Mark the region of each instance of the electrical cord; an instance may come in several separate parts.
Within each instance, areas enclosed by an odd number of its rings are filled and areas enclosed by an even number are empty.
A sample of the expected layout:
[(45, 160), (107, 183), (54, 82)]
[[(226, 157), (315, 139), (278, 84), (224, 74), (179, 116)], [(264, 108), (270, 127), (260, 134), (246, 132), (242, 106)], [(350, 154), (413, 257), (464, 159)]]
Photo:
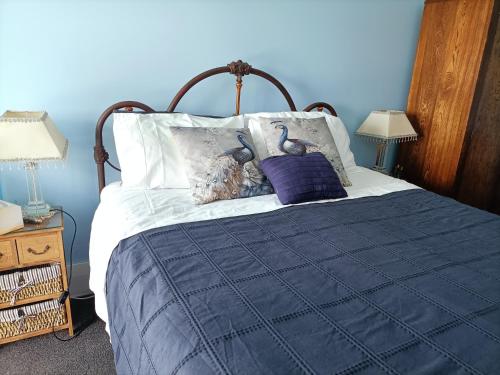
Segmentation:
[[(93, 295), (89, 296), (79, 297), (70, 297), (70, 287), (72, 282), (73, 268), (73, 248), (76, 237), (77, 231), (77, 225), (76, 221), (72, 215), (65, 211), (61, 209), (57, 208), (51, 208), (51, 211), (57, 211), (68, 216), (72, 220), (74, 227), (70, 248), (69, 259), (69, 268), (68, 283), (67, 290), (63, 291), (57, 301), (62, 305), (66, 302), (67, 298), (74, 299), (83, 300), (87, 300), (95, 298)], [(52, 323), (52, 332), (54, 337), (58, 340), (64, 342), (69, 341), (79, 336), (93, 321), (93, 319), (91, 320), (72, 336), (68, 338), (63, 338), (58, 336), (55, 331), (56, 325), (56, 316), (55, 316)]]

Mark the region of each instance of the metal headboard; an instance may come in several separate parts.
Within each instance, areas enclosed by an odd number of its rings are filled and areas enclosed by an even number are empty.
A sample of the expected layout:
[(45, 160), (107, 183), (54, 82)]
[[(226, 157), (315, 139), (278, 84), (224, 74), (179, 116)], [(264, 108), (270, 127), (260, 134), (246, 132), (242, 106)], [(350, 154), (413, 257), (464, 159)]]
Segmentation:
[[(247, 63), (239, 60), (230, 63), (225, 66), (214, 68), (206, 71), (196, 76), (189, 81), (180, 89), (171, 102), (167, 109), (167, 112), (174, 112), (179, 102), (190, 89), (198, 83), (205, 79), (215, 75), (228, 73), (236, 76), (236, 103), (235, 114), (240, 115), (240, 104), (241, 92), (243, 84), (243, 76), (252, 74), (263, 78), (272, 83), (284, 96), (291, 111), (296, 111), (296, 107), (290, 95), (283, 85), (275, 78), (271, 75), (261, 70), (254, 68)], [(120, 172), (120, 169), (109, 161), (109, 155), (104, 146), (103, 141), (103, 128), (107, 120), (112, 113), (118, 110), (123, 110), (131, 112), (138, 109), (144, 112), (156, 112), (152, 108), (147, 105), (137, 101), (122, 101), (109, 106), (101, 115), (97, 121), (95, 133), (94, 159), (97, 166), (99, 192), (101, 192), (106, 184), (105, 175), (105, 163)], [(330, 104), (323, 102), (316, 102), (305, 107), (303, 111), (311, 111), (315, 109), (319, 111), (326, 109), (333, 115), (337, 115), (335, 109)]]

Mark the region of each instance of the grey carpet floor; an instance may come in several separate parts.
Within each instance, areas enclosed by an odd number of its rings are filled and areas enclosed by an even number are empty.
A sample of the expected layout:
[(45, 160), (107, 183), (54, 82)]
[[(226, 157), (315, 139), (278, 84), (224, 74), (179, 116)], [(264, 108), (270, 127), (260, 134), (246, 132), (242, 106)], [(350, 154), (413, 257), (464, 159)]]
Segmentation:
[[(114, 358), (110, 342), (102, 321), (94, 320), (79, 336), (67, 342), (60, 342), (51, 334), (36, 337), (0, 346), (0, 374), (4, 375), (43, 375), (47, 374), (54, 375), (63, 374), (67, 375), (80, 374), (115, 374)], [(93, 306), (75, 306), (72, 300), (73, 315), (77, 329), (93, 318)], [(66, 331), (58, 331), (58, 336), (67, 337)]]

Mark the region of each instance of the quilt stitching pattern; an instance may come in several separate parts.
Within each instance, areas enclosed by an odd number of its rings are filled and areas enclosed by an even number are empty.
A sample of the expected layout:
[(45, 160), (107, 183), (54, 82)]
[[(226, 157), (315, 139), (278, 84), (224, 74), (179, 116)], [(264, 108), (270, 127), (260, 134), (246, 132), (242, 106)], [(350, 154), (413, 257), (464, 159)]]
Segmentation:
[[(462, 319), (459, 313), (452, 310), (430, 297), (423, 294), (416, 289), (409, 286), (404, 283), (406, 279), (398, 280), (365, 261), (350, 254), (348, 254), (353, 260), (373, 271), (385, 278), (390, 282), (401, 287), (425, 301), (432, 304), (441, 310), (446, 312), (457, 319)], [(492, 333), (486, 331), (470, 322), (463, 320), (463, 323), (480, 332), (492, 340), (500, 344), (500, 338)], [(423, 269), (417, 264), (409, 260), (407, 261), (422, 271), (419, 272), (427, 272), (435, 274), (434, 269)], [(498, 303), (476, 293), (473, 295), (479, 295), (484, 300), (492, 304)], [(331, 243), (331, 241), (324, 241), (344, 253), (345, 251), (338, 246)], [(407, 260), (406, 258), (398, 256), (399, 259)], [(360, 233), (355, 233), (359, 236), (363, 236)], [(370, 241), (369, 239), (365, 237), (366, 241)], [(384, 246), (380, 246), (378, 247), (385, 248)]]
[[(469, 261), (465, 260), (460, 264), (466, 265), (475, 261), (478, 260), (484, 259), (483, 256), (486, 257), (496, 256), (500, 255), (500, 251), (495, 251), (488, 254), (483, 255), (479, 255), (470, 259)], [(440, 253), (436, 253), (430, 246), (423, 245), (425, 246), (420, 246), (420, 248), (424, 247), (428, 252), (437, 257), (445, 259), (451, 262), (455, 261), (454, 260)], [(481, 272), (481, 270), (475, 268), (471, 268), (477, 273), (487, 277), (492, 278), (500, 282), (500, 278), (496, 278), (491, 275)], [(422, 234), (422, 238), (428, 237), (432, 234), (427, 233), (421, 229), (414, 229)], [(480, 243), (483, 242), (483, 238), (475, 236), (473, 232), (471, 235), (475, 237)], [(438, 234), (442, 235), (452, 232), (450, 231), (443, 231)], [(486, 220), (481, 223), (488, 223), (494, 221), (494, 219), (489, 219), (491, 220)], [(476, 250), (473, 248), (468, 249), (473, 253), (477, 254)], [(407, 243), (408, 243), (408, 240), (402, 239)], [(474, 224), (469, 224), (470, 227)], [(407, 214), (411, 214), (409, 211)], [(463, 226), (466, 228), (468, 226)]]
[(361, 300), (384, 315), (390, 320), (394, 322), (409, 333), (418, 338), (434, 350), (444, 355), (469, 372), (475, 374), (480, 374), (480, 371), (462, 361), (452, 353), (447, 350), (436, 343), (430, 340), (405, 322), (398, 318), (388, 311), (364, 296), (346, 282), (342, 280), (313, 260), (297, 252), (289, 246), (286, 245), (293, 253), (305, 260), (310, 262), (316, 269), (328, 276), (353, 293)]
[(175, 283), (164, 267), (162, 267), (157, 255), (143, 234), (140, 234), (151, 257), (155, 259), (158, 265), (160, 263), (160, 269), (164, 280), (174, 293), (177, 304), (178, 302), (183, 308), (184, 312), (188, 318), (193, 331), (200, 337), (211, 360), (218, 373), (226, 374), (230, 373), (223, 362), (220, 359), (216, 351), (207, 338), (207, 336), (200, 322), (192, 312), (187, 302), (182, 294), (178, 289)]
[[(362, 293), (367, 295), (384, 287), (392, 285), (411, 278), (420, 276), (430, 272), (435, 269), (430, 268), (419, 272), (415, 274), (406, 275), (399, 278), (393, 278), (387, 277), (391, 280), (378, 286), (362, 292)], [(467, 321), (466, 317), (462, 317), (452, 312), (449, 313), (457, 318), (455, 321), (459, 321), (479, 330), (479, 331), (496, 341), (498, 341), (499, 338), (487, 332)], [(165, 309), (175, 301), (170, 300), (157, 311), (151, 318), (144, 327), (141, 334), (145, 333), (154, 319)], [(326, 308), (335, 304), (344, 303), (356, 297), (354, 294), (347, 297), (327, 304), (322, 304), (319, 308)], [(187, 296), (200, 293), (211, 289), (221, 287), (226, 285), (224, 282), (210, 287), (206, 287), (201, 289), (186, 293)], [(307, 263), (303, 263), (293, 267), (289, 267), (282, 269), (276, 271), (280, 273), (287, 272), (299, 268), (311, 265)], [(267, 277), (272, 275), (268, 272), (261, 274), (236, 280), (235, 283), (252, 279), (259, 277)], [(311, 309), (306, 309), (301, 312), (293, 314), (295, 318), (305, 314), (309, 314), (313, 312)], [(252, 330), (263, 328), (260, 324), (249, 328)], [(282, 317), (272, 318), (273, 321), (278, 322), (284, 320)], [(452, 265), (458, 262), (454, 262), (443, 266), (435, 267), (438, 268)], [(427, 300), (425, 296), (418, 294), (418, 295)], [(471, 260), (474, 260), (479, 257), (475, 257)], [(343, 252), (340, 256), (345, 256)], [(180, 364), (179, 368), (183, 366)], [(449, 311), (445, 308), (446, 311)]]
[[(500, 252), (494, 252), (459, 261), (451, 261), (445, 264), (433, 267), (422, 268), (422, 271), (407, 275), (396, 278), (392, 278), (396, 281), (399, 282), (422, 276), (451, 267), (455, 266), (487, 259), (492, 256), (500, 255)], [(346, 251), (332, 256), (323, 258), (318, 260), (319, 263), (340, 258), (345, 257), (349, 254), (354, 254), (375, 248), (372, 246)], [(225, 282), (220, 283), (197, 289), (192, 290), (184, 293), (187, 296), (197, 295), (206, 291), (223, 287), (228, 285)], [(236, 279), (232, 281), (237, 284), (243, 282), (272, 276), (270, 272), (263, 272), (261, 273)], [(279, 273), (284, 273), (296, 270), (296, 269), (312, 267), (310, 263), (303, 263), (293, 266), (276, 269), (275, 271)], [(136, 276), (130, 284), (129, 289), (131, 289), (139, 279), (151, 271), (152, 267), (148, 267), (147, 269)], [(489, 303), (496, 303), (488, 298), (480, 295), (473, 291), (470, 293)], [(164, 260), (165, 263), (171, 262), (183, 259), (186, 257), (177, 257)], [(189, 257), (201, 254), (197, 252), (195, 253), (190, 253)], [(388, 244), (393, 245), (398, 243), (401, 241), (395, 241)], [(391, 282), (387, 283), (383, 283), (380, 285), (385, 286), (391, 284)], [(491, 278), (490, 274), (484, 276)], [(456, 287), (466, 288), (460, 285)], [(168, 302), (174, 302), (172, 300)]]
[[(453, 320), (425, 332), (424, 335), (431, 337), (442, 333), (453, 328), (463, 324), (464, 320), (469, 321), (500, 308), (500, 303), (467, 314), (458, 319)], [(222, 341), (228, 341), (241, 336), (254, 332), (263, 328), (263, 324), (259, 323), (240, 330), (229, 333), (211, 340), (215, 345)], [(381, 358), (386, 359), (399, 353), (409, 349), (421, 342), (419, 338), (413, 338), (395, 347), (378, 354)], [(270, 319), (275, 325), (313, 312), (310, 308)], [(351, 374), (370, 366), (374, 365), (372, 360), (369, 358), (336, 373), (343, 374)], [(186, 363), (205, 350), (202, 346), (197, 346), (185, 357), (181, 360), (174, 371), (172, 371), (172, 375), (176, 374)], [(325, 309), (345, 303), (357, 297), (350, 295), (344, 298), (320, 305), (321, 309)], [(365, 291), (364, 294), (369, 294), (381, 288), (379, 286)], [(384, 283), (384, 287), (392, 284), (390, 283)]]
[(115, 335), (114, 336), (116, 341), (117, 341), (122, 353), (125, 358), (128, 365), (129, 370), (130, 368), (130, 373), (133, 373), (133, 370), (130, 361), (126, 352), (123, 346), (120, 336), (116, 330), (117, 329), (113, 326), (112, 328), (115, 333)]
[[(289, 340), (289, 327), (300, 327), (305, 318), (331, 322), (338, 310), (348, 312), (353, 301), (372, 310), (381, 323), (387, 320), (398, 332), (407, 332), (373, 351), (374, 358), (364, 351), (349, 361), (344, 357), (327, 373), (353, 374), (373, 366), (389, 373), (399, 373), (399, 367), (393, 367), (416, 350), (419, 354), (425, 347), (449, 372), (452, 364), (470, 373), (481, 374), (485, 363), (471, 360), (470, 356), (462, 356), (462, 346), (449, 345), (443, 338), (452, 337), (460, 332), (475, 332), (474, 338), (491, 351), (500, 343), (498, 322), (500, 288), (494, 286), (497, 279), (492, 273), (493, 267), (482, 268), (490, 259), (496, 263), (500, 251), (494, 244), (500, 237), (494, 229), (500, 228), (500, 220), (492, 215), (480, 213), (434, 194), (417, 189), (379, 196), (330, 203), (288, 207), (267, 213), (176, 225), (146, 231), (122, 243), (112, 257), (119, 257), (124, 251), (137, 252), (145, 245), (155, 264), (116, 272), (119, 267), (130, 267), (124, 262), (110, 264), (107, 281), (114, 292), (106, 297), (122, 295), (140, 316), (140, 322), (136, 319), (138, 335), (148, 341), (157, 334), (151, 332), (152, 323), (163, 315), (161, 324), (174, 318), (178, 310), (169, 307), (184, 304), (205, 331), (205, 337), (185, 342), (182, 354), (168, 364), (168, 373), (177, 374), (200, 365), (210, 353), (210, 348), (221, 355), (218, 359), (225, 364), (235, 344), (270, 334), (270, 326), (302, 362), (303, 366), (291, 359), (288, 365), (300, 372), (317, 373), (317, 365)], [(254, 308), (259, 317), (253, 321), (240, 320), (235, 326), (207, 325), (196, 317), (204, 312), (194, 307), (197, 301), (204, 301), (214, 308), (208, 296), (219, 296), (217, 303), (223, 303), (232, 290), (249, 310)], [(266, 277), (272, 286), (277, 282), (303, 305), (293, 310), (287, 304), (265, 317), (247, 292), (258, 285), (266, 285)], [(415, 327), (406, 322), (406, 316), (392, 313), (387, 304), (381, 305), (378, 298), (394, 294), (420, 301), (416, 308), (432, 307), (429, 313), (440, 312), (439, 319)], [(165, 280), (169, 287), (165, 297), (142, 313), (130, 293), (140, 295), (144, 283), (150, 283), (157, 277), (153, 270), (167, 273), (175, 289)], [(289, 280), (298, 280), (296, 275), (314, 275), (315, 271), (343, 288), (312, 299), (313, 287), (321, 278), (307, 282), (300, 288)], [(340, 265), (354, 264), (377, 277), (368, 276), (360, 283), (334, 271), (336, 262)], [(464, 237), (463, 229), (473, 243), (481, 247), (462, 252), (459, 258), (453, 258), (453, 243)], [(338, 327), (358, 342), (364, 349), (373, 350), (353, 330), (355, 326), (345, 325), (346, 317)], [(460, 308), (447, 302), (446, 285), (462, 292), (466, 304), (453, 300)], [(220, 275), (219, 279), (212, 277), (203, 285), (203, 279), (187, 279), (186, 270), (197, 270), (196, 266), (207, 275)], [(304, 252), (301, 247), (309, 238), (322, 246), (320, 252), (310, 258), (312, 248)], [(422, 288), (432, 280), (439, 281), (444, 289), (436, 294)], [(392, 260), (395, 266), (400, 262), (403, 268), (395, 272), (390, 263), (371, 262), (378, 254)], [(462, 267), (479, 281), (457, 278), (457, 267)], [(409, 222), (416, 222), (410, 228), (410, 234), (396, 235), (398, 228)], [(124, 372), (128, 372), (128, 352), (121, 346)], [(482, 235), (486, 227), (493, 229), (493, 236), (483, 242)], [(448, 239), (447, 248), (433, 248), (441, 239)], [(238, 362), (227, 362), (226, 373), (232, 373)], [(120, 336), (110, 320), (112, 339)], [(434, 219), (451, 224), (440, 228), (434, 224)], [(176, 242), (183, 246), (169, 254), (169, 250)], [(364, 230), (368, 226), (376, 235), (370, 238)], [(121, 290), (115, 287), (118, 277), (123, 285)], [(186, 339), (196, 331), (184, 331)], [(138, 344), (135, 355), (145, 348)], [(154, 363), (161, 364), (163, 358), (156, 357)], [(361, 349), (353, 345), (347, 352)], [(119, 317), (121, 305), (115, 304)], [(458, 213), (456, 219), (450, 212)]]
[(210, 256), (189, 234), (182, 224), (179, 224), (179, 226), (190, 240), (197, 245), (198, 249), (200, 250), (211, 265), (225, 280), (235, 293), (248, 308), (254, 314), (267, 330), (267, 331), (285, 352), (289, 355), (291, 359), (297, 363), (305, 373), (313, 374), (314, 372), (310, 367), (303, 359), (286, 341), (261, 314), (260, 312), (234, 284), (230, 278), (225, 273), (213, 260)]
[[(435, 276), (469, 293), (475, 296), (488, 302), (493, 303), (490, 299), (453, 280), (451, 280), (445, 276), (439, 273), (434, 272)], [(392, 254), (405, 262), (423, 270), (425, 270), (417, 263), (408, 258), (401, 255), (392, 250), (387, 248), (388, 247), (384, 245), (379, 246), (380, 247), (385, 249)], [(482, 257), (472, 257), (472, 258), (465, 260), (460, 263), (467, 264), (482, 259)], [(498, 255), (497, 251), (487, 254), (486, 254), (483, 259)], [(438, 234), (447, 234), (452, 233), (452, 231), (443, 231)], [(424, 234), (421, 238), (425, 238), (429, 236)], [(380, 230), (386, 232), (383, 228), (379, 228)], [(370, 241), (367, 237), (363, 237), (368, 241)], [(349, 225), (345, 227), (349, 230)], [(405, 239), (404, 242), (409, 243)], [(450, 264), (451, 267), (455, 264)], [(425, 248), (428, 246), (421, 246)], [(358, 233), (355, 234), (362, 236)], [(433, 253), (433, 255), (439, 256)]]
[[(133, 320), (136, 327), (139, 332), (139, 327), (134, 309), (128, 297), (128, 292), (126, 287), (120, 275), (115, 275), (118, 277), (116, 277), (119, 281), (124, 293), (127, 297), (126, 300), (127, 306), (130, 310), (133, 317)], [(148, 360), (155, 374), (159, 374), (158, 373), (154, 365), (150, 354), (144, 342), (141, 337), (140, 348), (140, 350), (144, 349), (147, 355)]]
[[(431, 272), (432, 269), (428, 269), (414, 274), (406, 275), (379, 284), (373, 287), (358, 291), (363, 294), (367, 295), (391, 286), (395, 283), (407, 280), (425, 275)], [(175, 303), (175, 299), (170, 299), (153, 314), (146, 323), (140, 334), (144, 335), (149, 327), (158, 316), (167, 308)], [(210, 286), (186, 292), (183, 294), (187, 297), (201, 294), (210, 290), (221, 288), (228, 285), (225, 283), (219, 283)], [(350, 294), (347, 296), (339, 299), (335, 299), (329, 302), (318, 305), (318, 307), (323, 309), (343, 303), (348, 302), (356, 298), (356, 294)], [(272, 276), (270, 272), (267, 272), (233, 280), (235, 284)], [(300, 268), (313, 267), (308, 263), (303, 263), (295, 266), (278, 269), (275, 271), (281, 274), (282, 273), (286, 273)], [(286, 315), (297, 317), (314, 312), (309, 307), (298, 312)], [(320, 262), (330, 259), (331, 257), (320, 259)], [(271, 318), (270, 320), (281, 319), (281, 317)]]
[(240, 245), (270, 272), (272, 273), (274, 277), (284, 285), (295, 295), (300, 299), (321, 318), (325, 320), (332, 327), (343, 335), (347, 340), (364, 354), (369, 357), (382, 368), (381, 369), (388, 373), (398, 373), (378, 357), (379, 356), (365, 345), (360, 342), (343, 327), (334, 320), (330, 318), (321, 311), (314, 302), (305, 296), (296, 288), (289, 283), (284, 279), (259, 257), (240, 239), (235, 235), (227, 230), (219, 220), (214, 221), (227, 233), (240, 242)]

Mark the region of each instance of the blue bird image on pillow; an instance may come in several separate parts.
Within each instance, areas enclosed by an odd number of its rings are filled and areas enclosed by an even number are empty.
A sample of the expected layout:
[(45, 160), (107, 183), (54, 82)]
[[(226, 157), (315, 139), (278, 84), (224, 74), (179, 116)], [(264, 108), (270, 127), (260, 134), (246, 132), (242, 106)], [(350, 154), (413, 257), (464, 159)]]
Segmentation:
[(298, 139), (292, 139), (288, 138), (288, 127), (281, 121), (272, 121), (271, 124), (276, 124), (274, 128), (282, 130), (278, 143), (278, 149), (285, 154), (301, 156), (307, 152), (307, 147), (318, 147), (318, 146), (306, 140)]

